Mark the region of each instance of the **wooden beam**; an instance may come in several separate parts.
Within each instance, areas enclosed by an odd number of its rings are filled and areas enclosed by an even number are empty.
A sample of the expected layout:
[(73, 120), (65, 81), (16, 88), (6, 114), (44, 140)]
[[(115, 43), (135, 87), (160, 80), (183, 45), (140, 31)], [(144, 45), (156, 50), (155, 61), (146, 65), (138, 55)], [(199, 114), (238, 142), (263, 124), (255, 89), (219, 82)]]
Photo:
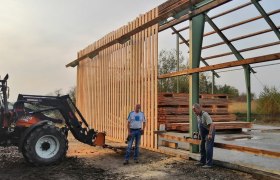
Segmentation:
[(265, 156), (269, 157), (273, 157), (280, 158), (280, 152), (277, 152), (266, 150), (254, 148), (242, 146), (230, 144), (219, 143), (215, 142), (217, 143), (214, 143), (214, 147), (225, 149), (238, 151), (243, 152), (249, 153), (257, 155)]
[(159, 134), (159, 137), (170, 140), (173, 140), (181, 142), (189, 143), (198, 145), (200, 144), (200, 140), (188, 138), (174, 136), (166, 134)]
[[(214, 147), (224, 149), (233, 150), (247, 153), (264, 156), (280, 158), (280, 152), (278, 152), (267, 150), (260, 149), (249, 147), (242, 146), (230, 144), (227, 144), (215, 142), (214, 145)], [(200, 144), (200, 140), (188, 138), (179, 137), (165, 134), (160, 134), (159, 137), (170, 140), (174, 140), (176, 141), (188, 143), (195, 144)]]
[[(273, 31), (271, 30), (273, 29), (267, 29), (253, 33), (248, 34), (240, 36), (235, 38), (229, 39), (230, 42), (232, 42), (240, 40), (251, 37), (263, 34), (269, 32)], [(202, 47), (202, 49), (206, 49), (210, 48), (224, 44), (226, 43), (223, 41), (221, 42), (220, 42), (212, 44)], [(185, 43), (184, 41), (182, 42), (179, 43), (181, 44)], [(280, 26), (276, 27), (279, 29), (280, 29)]]
[[(280, 43), (280, 41), (276, 41), (276, 42), (269, 43), (261, 45), (248, 48), (243, 48), (245, 49), (238, 50), (239, 53), (249, 51), (263, 48), (272, 46), (279, 45)], [(233, 54), (235, 53), (233, 52), (227, 52), (225, 53), (219, 54), (211, 56), (205, 57), (204, 60), (207, 60), (221, 57), (226, 56)]]
[[(230, 13), (245, 7), (252, 4), (253, 3), (249, 2), (247, 3), (234, 8), (228, 10), (223, 12), (211, 17), (211, 19), (214, 19)], [(180, 29), (178, 29), (178, 32), (182, 32), (181, 31), (189, 29), (189, 26), (185, 27), (184, 27)], [(173, 31), (172, 34), (175, 34)]]
[(205, 5), (198, 9), (193, 10), (190, 14), (187, 14), (183, 16), (178, 19), (176, 19), (161, 26), (160, 25), (159, 32), (160, 32), (167, 29), (180, 23), (184, 21), (188, 20), (192, 17), (202, 13), (208, 11), (221, 5), (230, 1), (231, 0), (216, 0), (214, 1), (209, 3)]
[(162, 140), (162, 146), (168, 147), (176, 149), (178, 148), (178, 143), (176, 142), (171, 142), (164, 140)]
[(174, 77), (178, 76), (187, 75), (195, 73), (209, 71), (218, 69), (222, 69), (227, 68), (239, 66), (250, 64), (258, 63), (276, 60), (280, 59), (280, 53), (274, 53), (276, 54), (272, 54), (256, 57), (250, 58), (242, 60), (228, 62), (214, 65), (203, 67), (190, 69), (186, 69), (178, 72), (168, 73), (170, 74), (164, 74), (157, 77), (160, 79)]
[[(264, 18), (262, 16), (258, 16), (253, 18), (252, 18), (242, 21), (238, 22), (234, 24), (232, 24), (228, 26), (221, 28), (220, 27), (220, 31), (222, 31), (230, 29), (241, 25), (246, 24), (250, 22), (256, 21), (256, 20)], [(267, 14), (270, 16), (275, 14), (280, 13), (280, 9), (279, 9), (272, 11), (269, 13)], [(205, 37), (216, 33), (216, 31), (212, 31), (205, 33), (203, 36)], [(189, 41), (188, 39), (187, 41)]]
[[(232, 24), (228, 26), (221, 28), (219, 29), (222, 31), (230, 29), (234, 27), (240, 26), (241, 25), (246, 24), (250, 22), (257, 21), (255, 20), (261, 19), (263, 18), (262, 14), (261, 16), (259, 16), (245, 20), (244, 21), (238, 22), (234, 24)], [(280, 9), (276, 10), (275, 10), (267, 14), (270, 16), (275, 14), (280, 13)], [(212, 34), (216, 33), (216, 31), (212, 31), (207, 33), (206, 34), (205, 32), (204, 37)]]

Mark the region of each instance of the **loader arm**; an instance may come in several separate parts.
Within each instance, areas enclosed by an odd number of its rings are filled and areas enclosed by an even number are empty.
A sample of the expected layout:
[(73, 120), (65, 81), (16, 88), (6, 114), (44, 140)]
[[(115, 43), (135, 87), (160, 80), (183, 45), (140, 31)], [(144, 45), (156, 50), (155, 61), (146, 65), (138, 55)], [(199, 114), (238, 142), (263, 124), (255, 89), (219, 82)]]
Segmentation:
[(23, 102), (36, 104), (39, 106), (49, 107), (44, 109), (33, 112), (28, 112), (31, 114), (41, 113), (45, 111), (49, 111), (55, 109), (56, 109), (60, 112), (64, 119), (67, 126), (67, 131), (69, 129), (75, 138), (81, 142), (84, 143), (91, 145), (96, 145), (95, 140), (97, 136), (97, 132), (93, 129), (91, 129), (79, 110), (72, 101), (69, 95), (59, 96), (45, 96), (29, 95), (25, 95), (19, 94), (17, 102)]

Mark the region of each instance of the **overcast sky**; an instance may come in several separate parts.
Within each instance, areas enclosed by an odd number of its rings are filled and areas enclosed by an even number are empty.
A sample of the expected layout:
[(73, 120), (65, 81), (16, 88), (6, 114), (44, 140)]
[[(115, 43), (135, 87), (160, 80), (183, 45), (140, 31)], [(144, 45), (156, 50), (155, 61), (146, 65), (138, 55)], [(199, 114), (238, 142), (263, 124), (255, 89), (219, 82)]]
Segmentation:
[[(143, 0), (139, 1), (125, 0), (105, 0), (99, 1), (95, 0), (85, 0), (81, 1), (75, 0), (0, 0), (0, 69), (1, 79), (8, 72), (10, 76), (9, 82), (11, 96), (9, 101), (14, 101), (19, 93), (44, 95), (59, 89), (62, 89), (65, 93), (76, 84), (76, 68), (66, 68), (65, 65), (75, 59), (78, 51), (84, 48), (108, 33), (118, 28), (137, 17), (140, 13), (144, 13), (166, 1), (164, 0)], [(277, 65), (264, 68), (255, 69), (258, 73), (252, 79), (252, 92), (259, 93), (263, 87), (260, 83), (267, 85), (274, 85), (280, 89), (279, 77), (280, 73), (280, 65)], [(226, 83), (236, 86), (241, 92), (245, 92), (245, 85), (242, 71), (235, 72), (223, 73), (217, 83), (222, 84)], [(159, 36), (159, 50), (166, 49), (175, 48), (175, 36), (171, 36), (171, 30), (163, 31)], [(266, 10), (271, 11), (280, 8), (280, 0), (263, 0), (262, 4)], [(277, 41), (276, 37), (273, 33), (269, 33), (258, 39), (259, 44)], [(221, 19), (214, 21), (221, 27), (226, 26), (230, 23), (229, 19), (236, 22), (239, 20), (228, 15), (225, 19)], [(235, 17), (247, 16), (252, 17), (259, 14), (254, 8), (250, 7), (243, 12)], [(265, 22), (260, 21), (252, 25), (254, 29), (252, 32), (268, 28)], [(272, 15), (273, 20), (278, 27), (280, 24), (280, 14)], [(222, 51), (219, 49), (203, 52), (204, 57)], [(235, 45), (241, 48), (245, 48), (250, 42), (250, 41)], [(279, 45), (269, 49), (273, 52), (279, 52), (280, 47)], [(214, 37), (204, 38), (204, 44), (211, 42)], [(237, 36), (236, 31), (224, 32), (228, 35)], [(230, 4), (234, 5), (246, 1), (242, 0), (236, 0)], [(256, 53), (243, 54), (246, 58), (252, 56)], [(181, 50), (187, 52), (187, 48), (182, 45)], [(224, 8), (220, 8), (220, 11), (229, 7), (227, 4)], [(268, 50), (263, 50), (262, 53), (268, 54)], [(189, 34), (185, 31), (186, 39)], [(251, 28), (244, 27), (244, 31)], [(207, 25), (205, 30), (210, 29)], [(229, 50), (224, 48), (225, 52)], [(187, 25), (187, 23), (179, 26)]]

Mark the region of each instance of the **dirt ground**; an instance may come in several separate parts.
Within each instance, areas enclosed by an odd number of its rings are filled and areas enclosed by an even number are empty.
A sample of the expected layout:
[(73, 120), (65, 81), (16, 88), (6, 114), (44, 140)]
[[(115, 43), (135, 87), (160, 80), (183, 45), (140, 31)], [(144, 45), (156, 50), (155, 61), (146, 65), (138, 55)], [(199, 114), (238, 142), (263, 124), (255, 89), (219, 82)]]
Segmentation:
[(105, 149), (98, 147), (92, 147), (83, 144), (71, 138), (69, 142), (69, 148), (66, 159), (58, 165), (43, 167), (33, 167), (27, 164), (21, 154), (18, 152), (16, 147), (12, 147), (0, 148), (0, 179), (58, 179), (123, 179), (174, 179), (172, 180), (198, 179), (235, 180), (239, 179), (246, 180), (256, 179), (252, 175), (219, 167), (214, 167), (211, 169), (204, 169), (194, 166), (195, 162), (173, 157), (141, 149), (141, 155), (139, 164), (135, 164), (132, 160), (127, 166), (123, 166), (124, 155), (124, 151), (114, 151), (110, 149)]

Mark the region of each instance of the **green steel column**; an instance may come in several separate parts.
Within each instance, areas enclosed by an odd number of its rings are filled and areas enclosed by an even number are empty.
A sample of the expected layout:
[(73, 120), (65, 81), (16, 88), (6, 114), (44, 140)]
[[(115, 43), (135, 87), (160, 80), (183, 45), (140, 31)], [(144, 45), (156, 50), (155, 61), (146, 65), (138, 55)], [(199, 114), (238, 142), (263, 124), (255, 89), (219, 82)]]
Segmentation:
[[(205, 22), (205, 17), (204, 13), (194, 17), (190, 20), (190, 26), (189, 31), (190, 33), (189, 38), (190, 36), (189, 58), (189, 62), (190, 68), (195, 68), (199, 67), (201, 56), (201, 51), (203, 39), (204, 26)], [(197, 121), (196, 116), (192, 110), (192, 105), (195, 103), (199, 103), (199, 73), (195, 73), (189, 76), (189, 117), (190, 127), (189, 132), (191, 137), (193, 133), (198, 131)], [(190, 148), (190, 152), (195, 153), (197, 153), (199, 150), (197, 145), (191, 145)]]
[(247, 64), (244, 68), (245, 72), (244, 70), (246, 83), (247, 101), (247, 121), (250, 122), (251, 120), (251, 75), (250, 68)]
[[(177, 33), (176, 40), (176, 51), (177, 65), (177, 71), (179, 71), (179, 42), (180, 44), (179, 40), (179, 36)], [(179, 93), (179, 76), (175, 77), (177, 78), (177, 93)]]

